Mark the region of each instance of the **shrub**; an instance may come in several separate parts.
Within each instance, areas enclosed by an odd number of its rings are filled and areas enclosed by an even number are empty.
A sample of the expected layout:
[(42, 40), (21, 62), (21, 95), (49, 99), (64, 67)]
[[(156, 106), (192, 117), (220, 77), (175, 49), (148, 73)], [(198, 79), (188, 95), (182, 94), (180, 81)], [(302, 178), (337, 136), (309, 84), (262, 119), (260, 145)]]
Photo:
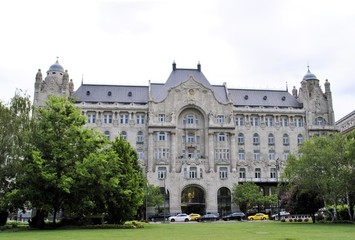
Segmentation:
[(293, 218), (292, 220), (290, 217), (289, 222), (293, 222)]
[(305, 217), (304, 222), (308, 222), (309, 220), (310, 219), (306, 218)]

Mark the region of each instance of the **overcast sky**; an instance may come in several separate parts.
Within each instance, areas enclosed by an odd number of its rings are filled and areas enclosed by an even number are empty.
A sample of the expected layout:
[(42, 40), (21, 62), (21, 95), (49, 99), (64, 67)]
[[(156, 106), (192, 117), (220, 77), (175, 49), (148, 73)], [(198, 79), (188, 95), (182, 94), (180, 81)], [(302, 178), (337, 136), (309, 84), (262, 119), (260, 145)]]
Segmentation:
[(13, 97), (16, 89), (21, 89), (32, 96), (36, 72), (40, 68), (44, 74), (59, 56), (59, 62), (69, 73), (69, 77), (74, 81), (75, 89), (79, 87), (83, 78), (83, 83), (127, 85), (148, 85), (149, 80), (155, 83), (164, 83), (173, 69), (171, 65), (175, 60), (178, 68), (196, 68), (197, 62), (201, 63), (202, 71), (212, 85), (220, 85), (226, 82), (228, 88), (286, 89), (286, 82), (290, 93), (294, 85), (299, 90), (301, 80), (307, 71), (307, 65), (318, 78), (324, 91), (324, 81), (328, 79), (331, 85), (336, 120), (355, 110), (355, 1), (351, 0), (177, 0), (154, 0), (150, 1), (138, 0), (62, 0), (58, 1), (46, 0), (9, 0), (0, 2), (0, 83), (0, 100), (7, 102)]

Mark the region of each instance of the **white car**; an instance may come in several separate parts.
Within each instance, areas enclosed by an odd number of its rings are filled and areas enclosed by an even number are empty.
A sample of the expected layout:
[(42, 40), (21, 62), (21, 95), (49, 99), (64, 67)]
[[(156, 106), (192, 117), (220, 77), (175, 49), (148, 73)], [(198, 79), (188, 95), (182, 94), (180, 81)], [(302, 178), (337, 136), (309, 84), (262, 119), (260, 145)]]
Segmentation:
[[(290, 213), (285, 211), (281, 211), (280, 214), (280, 218), (283, 219), (289, 216), (290, 214)], [(272, 214), (271, 219), (279, 220), (278, 219), (278, 214), (277, 213), (273, 215)]]
[(172, 216), (167, 219), (171, 222), (186, 222), (190, 221), (191, 218), (190, 217), (188, 214), (177, 214), (176, 216)]

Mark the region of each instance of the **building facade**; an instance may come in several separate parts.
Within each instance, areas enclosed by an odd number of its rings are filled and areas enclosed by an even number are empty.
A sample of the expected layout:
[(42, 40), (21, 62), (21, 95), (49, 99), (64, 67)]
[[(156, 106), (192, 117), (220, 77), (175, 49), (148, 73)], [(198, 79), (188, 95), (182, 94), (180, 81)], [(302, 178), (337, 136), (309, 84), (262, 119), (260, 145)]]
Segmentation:
[(71, 96), (75, 98), (75, 103), (87, 118), (87, 127), (96, 128), (111, 139), (121, 136), (125, 139), (137, 150), (138, 156), (149, 183), (167, 189), (166, 206), (172, 214), (182, 212), (213, 213), (224, 214), (238, 208), (231, 202), (232, 186), (245, 182), (255, 182), (266, 195), (273, 193), (278, 182), (280, 173), (287, 163), (288, 154), (295, 153), (302, 142), (312, 136), (336, 131), (330, 84), (326, 79), (323, 92), (316, 76), (308, 70), (301, 82), (298, 91), (295, 86), (290, 94), (287, 90), (234, 89), (227, 88), (227, 83), (212, 86), (202, 72), (200, 63), (196, 69), (177, 68), (176, 63), (172, 63), (172, 72), (165, 83), (150, 83), (146, 86), (83, 84), (75, 91), (68, 74), (58, 62), (50, 67), (43, 81), (40, 69), (36, 76), (34, 102), (36, 106), (43, 106), (48, 95)]

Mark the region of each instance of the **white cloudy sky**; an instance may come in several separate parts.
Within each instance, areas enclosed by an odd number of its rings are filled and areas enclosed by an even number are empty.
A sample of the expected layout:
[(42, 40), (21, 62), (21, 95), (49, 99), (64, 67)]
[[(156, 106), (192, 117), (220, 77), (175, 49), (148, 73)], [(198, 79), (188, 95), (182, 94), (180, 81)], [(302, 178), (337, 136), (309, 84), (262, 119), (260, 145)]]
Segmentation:
[(22, 89), (32, 96), (35, 74), (39, 68), (45, 73), (58, 56), (61, 65), (67, 70), (77, 89), (84, 75), (84, 83), (138, 85), (148, 85), (148, 81), (162, 83), (166, 81), (171, 71), (171, 64), (175, 60), (178, 68), (196, 68), (197, 62), (201, 63), (203, 72), (211, 84), (222, 84), (226, 81), (229, 88), (285, 89), (287, 81), (290, 92), (294, 85), (298, 89), (309, 64), (311, 70), (319, 79), (323, 89), (326, 78), (331, 84), (336, 120), (355, 110), (355, 1), (351, 0), (180, 0), (105, 0), (63, 0), (59, 1), (45, 0), (10, 0), (0, 2), (0, 84), (0, 100), (8, 102), (17, 89)]

